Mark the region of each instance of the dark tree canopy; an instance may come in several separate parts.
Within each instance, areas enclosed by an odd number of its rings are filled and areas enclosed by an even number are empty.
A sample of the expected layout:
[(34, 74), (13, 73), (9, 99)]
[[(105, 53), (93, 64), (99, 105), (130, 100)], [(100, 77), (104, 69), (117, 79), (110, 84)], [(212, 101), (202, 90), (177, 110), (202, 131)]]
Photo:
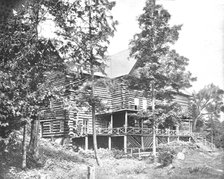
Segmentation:
[(37, 115), (45, 100), (52, 92), (51, 88), (47, 88), (44, 84), (47, 80), (46, 75), (51, 72), (60, 70), (62, 73), (65, 69), (63, 59), (54, 56), (57, 56), (54, 48), (50, 41), (44, 38), (38, 36), (37, 28), (39, 21), (44, 19), (37, 18), (37, 8), (39, 8), (39, 15), (41, 18), (44, 14), (44, 9), (40, 8), (40, 4), (33, 1), (24, 5), (27, 7), (17, 11), (17, 14), (8, 17), (7, 21), (0, 25), (4, 26), (0, 35), (0, 58), (1, 80), (0, 92), (1, 94), (1, 125), (6, 133), (3, 136), (7, 137), (6, 132), (8, 134), (17, 127), (20, 127), (24, 122)]

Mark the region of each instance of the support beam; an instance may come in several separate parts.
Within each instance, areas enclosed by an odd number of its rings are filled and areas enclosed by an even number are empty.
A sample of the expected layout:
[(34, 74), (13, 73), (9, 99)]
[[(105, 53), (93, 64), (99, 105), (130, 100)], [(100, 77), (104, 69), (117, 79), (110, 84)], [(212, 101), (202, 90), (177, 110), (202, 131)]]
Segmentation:
[(110, 125), (109, 127), (112, 129), (113, 129), (113, 114), (111, 114)]
[(39, 133), (41, 139), (43, 136), (43, 123), (40, 123), (40, 128)]
[(128, 114), (126, 110), (125, 113), (125, 125), (124, 123), (125, 129), (125, 133), (127, 133), (128, 121)]
[(111, 150), (112, 149), (111, 140), (111, 136), (109, 136), (108, 139), (108, 149)]
[(124, 123), (125, 130), (124, 143), (124, 152), (127, 153), (127, 134), (128, 120), (128, 114), (126, 110), (125, 113), (125, 125)]
[(85, 150), (88, 150), (88, 136), (85, 136)]
[[(109, 127), (111, 130), (111, 135), (113, 132), (113, 113), (111, 113), (111, 115)], [(111, 136), (109, 136), (108, 139), (108, 149), (111, 150), (112, 149)]]
[(141, 120), (141, 147), (143, 151), (144, 149), (144, 143), (143, 130), (143, 120)]
[(127, 153), (127, 135), (125, 135), (124, 138), (124, 152)]
[(141, 136), (141, 147), (143, 151), (144, 149), (144, 138), (145, 137)]

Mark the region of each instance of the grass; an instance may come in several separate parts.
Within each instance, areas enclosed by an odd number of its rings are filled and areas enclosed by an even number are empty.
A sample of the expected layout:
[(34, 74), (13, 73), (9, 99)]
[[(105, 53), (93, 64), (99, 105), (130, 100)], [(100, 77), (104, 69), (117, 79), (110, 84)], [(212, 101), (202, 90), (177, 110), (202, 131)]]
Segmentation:
[(47, 176), (50, 179), (85, 179), (87, 176), (87, 166), (95, 166), (97, 179), (126, 179), (124, 178), (133, 179), (168, 179), (166, 178), (175, 179), (214, 179), (222, 178), (222, 174), (224, 157), (223, 153), (210, 154), (196, 149), (191, 149), (187, 150), (185, 160), (181, 161), (181, 160), (174, 159), (173, 166), (172, 168), (169, 166), (161, 168), (157, 167), (158, 165), (152, 163), (147, 160), (140, 160), (136, 158), (126, 157), (122, 152), (116, 151), (110, 151), (105, 149), (101, 149), (98, 151), (102, 166), (96, 166), (94, 158), (93, 151), (81, 151), (77, 153), (72, 150), (48, 141), (46, 140), (42, 140), (40, 146), (40, 160), (42, 165), (39, 166), (31, 165), (32, 163), (28, 157), (29, 168), (25, 171), (20, 168), (21, 164), (21, 153), (19, 145), (4, 156), (0, 155), (1, 164), (0, 165), (2, 169), (1, 173), (4, 172), (4, 177), (8, 179), (26, 179), (43, 178)]

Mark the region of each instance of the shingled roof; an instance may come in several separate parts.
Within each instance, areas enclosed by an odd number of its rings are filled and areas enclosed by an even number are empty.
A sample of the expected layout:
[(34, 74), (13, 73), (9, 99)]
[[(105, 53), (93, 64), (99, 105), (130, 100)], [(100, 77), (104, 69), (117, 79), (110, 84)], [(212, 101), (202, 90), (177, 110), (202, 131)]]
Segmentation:
[(111, 78), (115, 78), (121, 76), (129, 74), (129, 73), (133, 67), (136, 62), (136, 60), (132, 58), (129, 58), (129, 54), (130, 50), (127, 49), (110, 56), (110, 59), (108, 63), (108, 68), (106, 70), (107, 75)]

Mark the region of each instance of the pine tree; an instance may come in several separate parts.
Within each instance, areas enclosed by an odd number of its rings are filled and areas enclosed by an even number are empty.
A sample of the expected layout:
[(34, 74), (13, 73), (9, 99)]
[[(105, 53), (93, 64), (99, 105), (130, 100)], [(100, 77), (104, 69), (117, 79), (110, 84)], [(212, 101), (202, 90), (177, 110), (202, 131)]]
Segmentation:
[(192, 77), (190, 72), (186, 71), (186, 67), (188, 64), (188, 59), (179, 55), (176, 51), (170, 50), (170, 46), (178, 40), (179, 32), (181, 29), (181, 25), (170, 26), (169, 21), (171, 17), (168, 11), (164, 9), (161, 5), (156, 5), (154, 1), (147, 0), (143, 12), (138, 19), (140, 29), (141, 29), (140, 33), (135, 34), (130, 44), (131, 50), (130, 56), (136, 59), (137, 61), (129, 76), (126, 79), (130, 87), (144, 91), (147, 98), (152, 99), (152, 105), (148, 112), (140, 112), (139, 115), (144, 118), (146, 118), (152, 123), (153, 129), (153, 154), (156, 155), (155, 138), (155, 129), (157, 125), (163, 123), (167, 120), (174, 121), (171, 123), (176, 123), (184, 116), (179, 105), (173, 102), (173, 95), (181, 90), (191, 86), (191, 82), (196, 79)]

